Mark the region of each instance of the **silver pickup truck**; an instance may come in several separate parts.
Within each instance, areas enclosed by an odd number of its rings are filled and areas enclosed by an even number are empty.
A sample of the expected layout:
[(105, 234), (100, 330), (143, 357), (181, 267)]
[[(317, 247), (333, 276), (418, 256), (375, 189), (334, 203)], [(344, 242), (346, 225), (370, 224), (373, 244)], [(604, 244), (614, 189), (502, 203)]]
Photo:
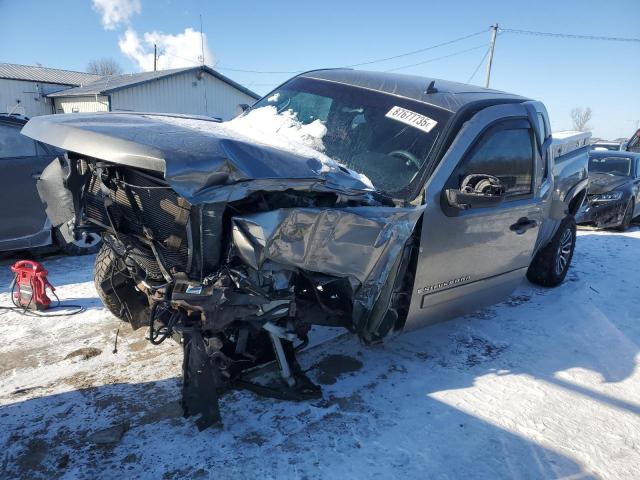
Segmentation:
[[(22, 129), (25, 135), (68, 151), (43, 172), (38, 187), (52, 224), (71, 238), (98, 231), (105, 241), (95, 263), (95, 284), (99, 295), (110, 312), (135, 327), (148, 326), (152, 344), (173, 336), (184, 348), (183, 406), (185, 414), (197, 416), (200, 429), (220, 420), (216, 397), (227, 389), (241, 387), (275, 397), (293, 399), (315, 398), (322, 394), (297, 364), (295, 354), (307, 344), (311, 325), (341, 326), (371, 344), (393, 334), (449, 319), (502, 300), (525, 278), (547, 287), (561, 283), (568, 271), (576, 241), (574, 215), (584, 198), (587, 182), (588, 138), (579, 135), (553, 140), (546, 111), (540, 102), (494, 90), (412, 76), (338, 69), (306, 72), (283, 84), (230, 122), (173, 115), (126, 113), (56, 115), (34, 118)], [(246, 372), (276, 360), (281, 379), (268, 383), (251, 380)]]

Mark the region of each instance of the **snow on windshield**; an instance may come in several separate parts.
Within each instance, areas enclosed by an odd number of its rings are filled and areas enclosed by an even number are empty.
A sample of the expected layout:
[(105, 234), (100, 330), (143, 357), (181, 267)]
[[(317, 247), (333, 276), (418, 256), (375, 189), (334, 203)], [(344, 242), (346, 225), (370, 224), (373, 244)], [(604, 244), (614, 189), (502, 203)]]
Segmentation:
[(320, 120), (316, 120), (306, 125), (297, 120), (297, 114), (291, 110), (286, 110), (278, 113), (275, 106), (265, 106), (248, 112), (246, 115), (238, 117), (222, 124), (227, 128), (241, 134), (251, 133), (254, 138), (262, 143), (287, 150), (300, 144), (319, 152), (324, 152), (325, 147), (322, 141), (327, 132), (327, 128)]
[(290, 110), (278, 112), (275, 106), (267, 106), (248, 111), (247, 114), (225, 122), (219, 123), (195, 119), (175, 117), (155, 117), (167, 123), (207, 132), (216, 133), (248, 142), (261, 144), (296, 154), (302, 156), (315, 158), (322, 163), (321, 174), (340, 168), (348, 170), (352, 175), (369, 188), (374, 188), (373, 184), (366, 176), (345, 167), (323, 153), (325, 149), (323, 138), (327, 132), (326, 127), (319, 119), (305, 125), (297, 119), (297, 114)]

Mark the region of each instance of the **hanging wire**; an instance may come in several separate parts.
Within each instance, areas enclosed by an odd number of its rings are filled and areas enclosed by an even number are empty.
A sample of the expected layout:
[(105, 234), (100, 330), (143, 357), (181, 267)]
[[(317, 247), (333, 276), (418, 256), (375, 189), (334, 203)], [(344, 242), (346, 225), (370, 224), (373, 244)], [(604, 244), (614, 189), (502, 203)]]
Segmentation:
[(514, 29), (499, 28), (500, 32), (526, 35), (541, 36), (560, 38), (582, 39), (586, 40), (607, 41), (640, 43), (640, 38), (622, 37), (597, 36), (591, 35), (581, 35), (561, 33), (542, 32)]
[[(489, 29), (488, 28), (480, 31), (469, 34), (444, 42), (415, 50), (410, 51), (387, 57), (351, 64), (343, 65), (343, 68), (350, 68), (384, 62), (417, 54), (434, 49), (452, 44), (486, 33)], [(216, 69), (243, 73), (264, 74), (296, 74), (307, 70), (285, 71), (263, 71), (220, 66), (216, 66)]]
[[(542, 36), (557, 38), (580, 39), (599, 41), (608, 41), (640, 43), (640, 38), (585, 35), (533, 31), (517, 29), (499, 28), (498, 34), (505, 33), (510, 33), (523, 35)], [(344, 65), (343, 68), (350, 68), (380, 63), (421, 53), (427, 51), (459, 42), (486, 33), (489, 28), (453, 39), (448, 41), (395, 55), (351, 64)], [(307, 70), (268, 70), (268, 71), (230, 67), (215, 65), (215, 69), (218, 70), (242, 73), (259, 74), (289, 75), (297, 74)], [(385, 71), (395, 71), (420, 65), (447, 58), (480, 48), (485, 47), (482, 45), (439, 57), (387, 70)], [(201, 61), (163, 52), (163, 54), (197, 64), (201, 64)], [(479, 68), (477, 67), (474, 76)]]
[(354, 67), (387, 61), (408, 56), (413, 55), (437, 48), (448, 45), (470, 38), (486, 33), (490, 29), (483, 29), (483, 30), (470, 34), (448, 41), (439, 44), (404, 53), (392, 56), (369, 61), (348, 65), (344, 66), (348, 68)]
[(483, 44), (474, 47), (459, 51), (446, 55), (429, 59), (419, 62), (390, 69), (385, 70), (385, 72), (391, 72), (413, 67), (429, 63), (448, 58), (483, 48), (487, 48), (489, 44)]
[(490, 50), (490, 46), (488, 47), (486, 51), (482, 58), (476, 67), (472, 74), (466, 82), (468, 84), (470, 84), (473, 79), (489, 54)]

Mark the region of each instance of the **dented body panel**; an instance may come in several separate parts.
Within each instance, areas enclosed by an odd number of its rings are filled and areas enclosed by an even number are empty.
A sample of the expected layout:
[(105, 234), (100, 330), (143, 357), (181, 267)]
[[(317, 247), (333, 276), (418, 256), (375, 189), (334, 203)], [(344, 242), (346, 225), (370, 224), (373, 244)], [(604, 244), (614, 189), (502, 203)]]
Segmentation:
[(347, 279), (353, 290), (354, 314), (353, 323), (356, 330), (364, 314), (371, 311), (394, 266), (422, 213), (421, 208), (362, 207), (325, 210), (311, 209), (283, 209), (241, 217), (233, 217), (233, 240), (241, 258), (258, 271), (267, 260), (290, 267)]
[[(320, 160), (262, 145), (248, 143), (248, 139), (236, 136), (223, 128), (215, 128), (218, 123), (212, 120), (193, 119), (197, 124), (212, 127), (211, 131), (191, 128), (166, 120), (183, 118), (162, 115), (127, 113), (109, 113), (105, 114), (54, 115), (34, 117), (23, 129), (23, 134), (49, 144), (54, 144), (68, 151), (120, 165), (158, 172), (177, 193), (193, 204), (237, 200), (255, 191), (292, 188), (323, 189), (320, 184), (328, 184), (327, 189), (348, 191), (352, 189), (366, 190), (367, 186), (337, 166), (323, 164)], [(256, 185), (247, 182), (258, 181)]]

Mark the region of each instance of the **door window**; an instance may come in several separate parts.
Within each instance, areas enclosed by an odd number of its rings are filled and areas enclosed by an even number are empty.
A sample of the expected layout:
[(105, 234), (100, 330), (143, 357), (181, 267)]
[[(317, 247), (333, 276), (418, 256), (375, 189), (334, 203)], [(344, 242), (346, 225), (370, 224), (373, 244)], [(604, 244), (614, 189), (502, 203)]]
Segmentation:
[(13, 126), (0, 124), (0, 158), (6, 158), (32, 156), (35, 156), (35, 142), (31, 139), (21, 134), (19, 129)]
[(488, 131), (483, 135), (463, 161), (456, 171), (459, 187), (465, 177), (472, 174), (480, 174), (491, 175), (499, 178), (505, 189), (505, 197), (517, 197), (531, 194), (534, 168), (534, 154), (533, 133), (531, 128), (499, 127)]

